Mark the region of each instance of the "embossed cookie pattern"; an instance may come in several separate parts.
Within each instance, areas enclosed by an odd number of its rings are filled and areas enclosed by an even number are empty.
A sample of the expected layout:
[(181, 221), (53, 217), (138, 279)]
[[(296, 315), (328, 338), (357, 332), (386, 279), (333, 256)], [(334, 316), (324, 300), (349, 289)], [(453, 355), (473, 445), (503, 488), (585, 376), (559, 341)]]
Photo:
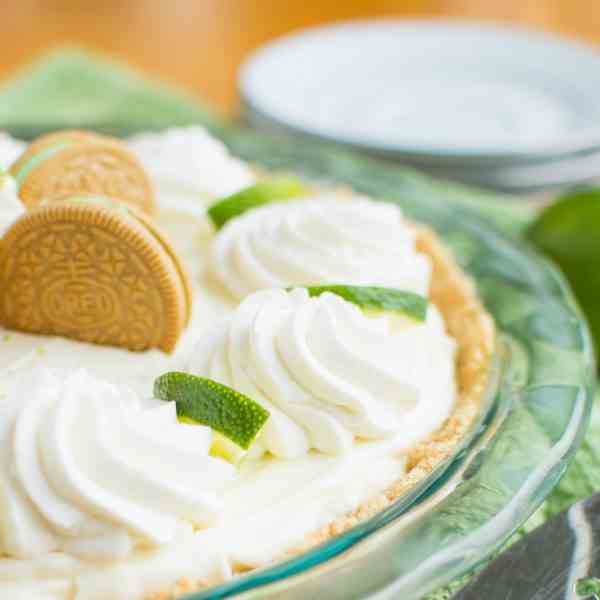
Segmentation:
[(137, 351), (158, 347), (168, 352), (173, 349), (186, 320), (187, 310), (186, 295), (180, 274), (162, 247), (142, 225), (117, 212), (95, 206), (57, 205), (35, 208), (10, 229), (4, 240), (1, 266), (0, 319), (5, 326), (33, 333), (59, 335), (93, 343), (115, 345)]
[[(117, 198), (136, 206), (151, 215), (157, 212), (153, 188), (149, 178), (139, 161), (119, 140), (84, 132), (70, 131), (43, 136), (33, 143), (10, 169), (14, 177), (21, 173), (19, 195), (24, 204), (30, 207), (42, 202), (52, 202), (73, 194), (88, 193), (102, 194)], [(31, 167), (31, 161), (41, 156), (43, 160)], [(49, 155), (44, 157), (43, 153), (49, 151)]]

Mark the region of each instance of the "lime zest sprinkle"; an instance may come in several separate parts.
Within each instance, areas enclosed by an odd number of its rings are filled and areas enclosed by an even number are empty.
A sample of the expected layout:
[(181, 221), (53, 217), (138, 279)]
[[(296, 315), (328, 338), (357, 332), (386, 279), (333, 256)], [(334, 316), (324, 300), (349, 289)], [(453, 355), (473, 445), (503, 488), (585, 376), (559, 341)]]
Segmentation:
[(12, 339), (12, 335), (10, 334), (4, 334), (2, 338), (3, 342), (7, 343), (11, 341)]
[(169, 372), (158, 377), (154, 383), (154, 397), (167, 401), (175, 401), (178, 418), (181, 422), (207, 425), (227, 438), (246, 451), (255, 439), (271, 414), (258, 403), (232, 388), (212, 380), (181, 372)]
[(260, 181), (237, 192), (221, 199), (208, 208), (207, 213), (210, 219), (217, 230), (224, 226), (231, 219), (237, 217), (249, 210), (274, 202), (280, 202), (307, 194), (308, 188), (299, 178), (291, 176), (282, 176)]
[(425, 321), (427, 313), (428, 301), (425, 297), (413, 292), (392, 288), (372, 286), (360, 286), (336, 284), (317, 286), (306, 286), (310, 297), (316, 297), (327, 292), (335, 294), (369, 312), (392, 312), (399, 313), (421, 322)]

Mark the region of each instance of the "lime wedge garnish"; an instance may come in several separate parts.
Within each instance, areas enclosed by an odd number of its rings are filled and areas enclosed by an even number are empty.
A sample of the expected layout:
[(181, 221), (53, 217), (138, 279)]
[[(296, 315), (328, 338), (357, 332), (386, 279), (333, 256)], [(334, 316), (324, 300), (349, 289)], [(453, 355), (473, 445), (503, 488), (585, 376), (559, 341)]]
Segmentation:
[(256, 402), (235, 390), (212, 380), (180, 372), (169, 372), (157, 378), (154, 383), (154, 396), (165, 401), (176, 401), (177, 416), (186, 423), (193, 422), (208, 426), (221, 434), (241, 448), (247, 450), (269, 417), (269, 412)]
[(253, 185), (245, 188), (236, 193), (219, 200), (208, 209), (207, 213), (216, 228), (220, 229), (227, 221), (242, 214), (248, 210), (273, 202), (282, 201), (304, 195), (308, 192), (306, 185), (298, 178), (289, 176), (264, 180)]
[(536, 221), (531, 225), (527, 233), (529, 239), (561, 268), (569, 281), (590, 325), (595, 341), (596, 349), (600, 351), (600, 306), (597, 301), (600, 296), (600, 272), (597, 263), (600, 258), (600, 188), (593, 188), (564, 195), (556, 202), (543, 210)]
[(422, 321), (426, 319), (428, 300), (424, 297), (418, 294), (393, 288), (366, 286), (336, 285), (311, 286), (306, 288), (311, 298), (327, 292), (333, 293), (371, 313), (388, 312), (399, 313), (414, 320)]

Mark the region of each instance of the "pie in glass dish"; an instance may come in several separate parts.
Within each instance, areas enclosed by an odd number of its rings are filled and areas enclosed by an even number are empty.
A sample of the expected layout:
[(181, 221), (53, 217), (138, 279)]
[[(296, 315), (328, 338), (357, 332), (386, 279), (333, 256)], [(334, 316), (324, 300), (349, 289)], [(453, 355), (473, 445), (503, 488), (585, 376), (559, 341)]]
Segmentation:
[(156, 216), (139, 211), (139, 206), (103, 190), (77, 190), (24, 207), (19, 196), (19, 181), (7, 174), (1, 180), (0, 331), (0, 596), (33, 600), (144, 600), (174, 598), (305, 551), (376, 514), (414, 487), (451, 456), (479, 415), (494, 352), (494, 326), (470, 280), (432, 229), (407, 220), (396, 205), (287, 177), (266, 177), (231, 155), (201, 128), (138, 135), (122, 144), (144, 168), (153, 187)]

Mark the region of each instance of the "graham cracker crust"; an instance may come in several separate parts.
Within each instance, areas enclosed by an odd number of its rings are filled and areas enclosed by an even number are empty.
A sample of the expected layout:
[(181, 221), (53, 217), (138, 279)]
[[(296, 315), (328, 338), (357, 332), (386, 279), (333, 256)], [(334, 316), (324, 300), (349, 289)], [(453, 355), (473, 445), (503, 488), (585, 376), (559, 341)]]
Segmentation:
[[(431, 301), (438, 307), (444, 318), (448, 332), (457, 342), (456, 376), (457, 380), (457, 397), (455, 407), (451, 415), (442, 426), (427, 439), (411, 448), (407, 455), (406, 475), (382, 493), (357, 507), (348, 514), (339, 518), (307, 536), (303, 543), (279, 558), (282, 560), (306, 551), (352, 528), (360, 522), (368, 519), (384, 509), (430, 474), (434, 469), (451, 456), (456, 446), (469, 430), (478, 416), (490, 375), (495, 341), (495, 331), (494, 322), (479, 300), (474, 283), (462, 270), (435, 232), (428, 227), (414, 225), (417, 235), (417, 250), (429, 256), (433, 267), (430, 295)], [(171, 600), (218, 583), (214, 581), (181, 579), (171, 589), (147, 596), (146, 600)]]

